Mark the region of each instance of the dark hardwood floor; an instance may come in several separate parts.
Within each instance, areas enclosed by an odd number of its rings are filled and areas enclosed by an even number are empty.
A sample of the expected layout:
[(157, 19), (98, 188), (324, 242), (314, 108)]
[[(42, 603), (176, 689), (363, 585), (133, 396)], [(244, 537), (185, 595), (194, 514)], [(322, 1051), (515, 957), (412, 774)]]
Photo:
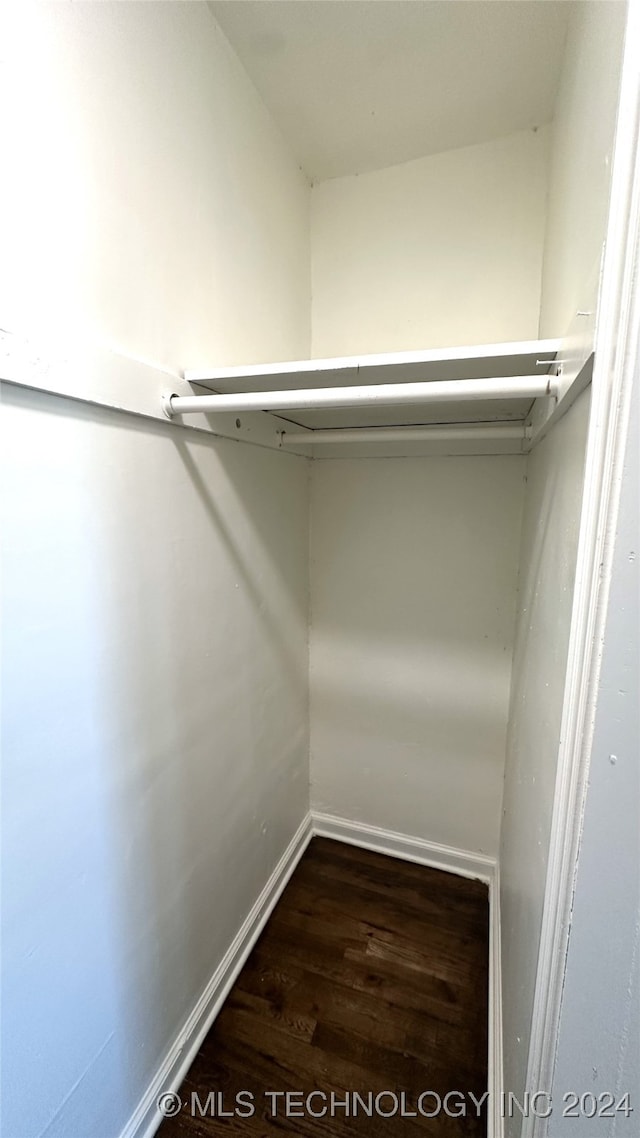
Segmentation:
[[(485, 1110), (479, 1116), (474, 1100), (482, 1100), (487, 1080), (488, 898), (485, 884), (316, 837), (301, 861), (181, 1087), (182, 1109), (159, 1128), (160, 1138), (194, 1138), (222, 1134), (271, 1136), (279, 1133), (318, 1138), (357, 1134), (376, 1136), (478, 1136), (486, 1133)], [(271, 1092), (299, 1092), (289, 1097)], [(232, 1117), (219, 1117), (222, 1108)]]

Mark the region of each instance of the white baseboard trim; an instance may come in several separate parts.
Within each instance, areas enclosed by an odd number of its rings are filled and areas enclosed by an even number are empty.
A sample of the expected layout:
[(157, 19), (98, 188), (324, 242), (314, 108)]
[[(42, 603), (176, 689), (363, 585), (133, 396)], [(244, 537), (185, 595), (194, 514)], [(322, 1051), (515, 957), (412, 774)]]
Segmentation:
[(497, 863), (489, 886), (490, 923), (489, 954), (489, 1010), (488, 1033), (488, 1081), (489, 1099), (487, 1115), (487, 1138), (504, 1138), (504, 1120), (502, 1108), (503, 1076), (503, 1032), (502, 999), (501, 934), (500, 872), (499, 863)]
[(312, 812), (313, 833), (388, 855), (426, 865), (462, 876), (483, 880), (489, 885), (490, 925), (489, 960), (488, 1082), (489, 1097), (487, 1114), (488, 1138), (503, 1138), (504, 1126), (502, 1114), (503, 1063), (501, 943), (499, 866), (497, 859), (329, 815)]
[(178, 1090), (205, 1036), (210, 1028), (290, 878), (313, 836), (322, 836), (462, 876), (483, 880), (489, 885), (490, 919), (488, 1090), (489, 1088), (488, 1138), (503, 1138), (503, 1121), (501, 1115), (502, 1071), (502, 1021), (499, 871), (496, 859), (334, 816), (314, 812), (307, 815), (285, 851), (231, 945), (170, 1048), (135, 1112), (121, 1133), (120, 1138), (152, 1138), (162, 1120), (157, 1108), (158, 1097)]
[(216, 1017), (306, 848), (313, 834), (311, 816), (307, 814), (275, 868), (233, 941), (173, 1043), (134, 1113), (121, 1133), (120, 1138), (152, 1138), (162, 1121), (157, 1106), (158, 1098), (163, 1094), (178, 1090), (204, 1038)]
[(418, 838), (334, 816), (312, 811), (313, 834), (330, 838), (388, 855), (490, 883), (495, 873), (496, 858), (443, 845)]

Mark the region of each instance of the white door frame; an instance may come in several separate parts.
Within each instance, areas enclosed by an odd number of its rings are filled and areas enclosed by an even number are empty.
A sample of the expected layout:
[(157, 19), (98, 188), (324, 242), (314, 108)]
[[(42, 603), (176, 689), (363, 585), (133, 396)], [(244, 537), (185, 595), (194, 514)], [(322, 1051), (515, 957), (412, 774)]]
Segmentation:
[[(634, 375), (639, 365), (640, 297), (640, 1), (629, 0), (612, 177), (610, 206), (596, 334), (592, 397), (576, 573), (545, 896), (532, 1019), (526, 1087), (532, 1092), (552, 1090), (578, 858), (579, 854), (612, 563), (613, 542), (627, 429), (629, 398)], [(525, 1116), (521, 1138), (546, 1138), (549, 1120)]]

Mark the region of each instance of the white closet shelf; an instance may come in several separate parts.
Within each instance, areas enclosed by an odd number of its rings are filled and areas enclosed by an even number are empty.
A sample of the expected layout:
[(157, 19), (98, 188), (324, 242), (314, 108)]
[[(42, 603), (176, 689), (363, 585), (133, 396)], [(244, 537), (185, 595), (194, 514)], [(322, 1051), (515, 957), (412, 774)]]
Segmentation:
[(442, 426), (482, 425), (485, 438), (493, 425), (524, 424), (535, 399), (556, 395), (556, 359), (562, 343), (558, 338), (407, 352), (274, 363), (223, 368), (202, 368), (185, 371), (184, 379), (215, 394), (167, 397), (164, 406), (170, 416), (200, 412), (237, 414), (257, 410), (276, 413), (293, 427), (283, 435), (283, 442), (293, 442), (294, 427), (298, 443), (303, 436), (310, 445), (337, 444), (339, 430), (349, 431), (350, 443), (358, 429), (370, 431), (368, 441), (376, 441), (371, 428), (421, 428), (426, 432), (437, 424), (442, 439)]
[(187, 381), (220, 393), (228, 393), (242, 390), (263, 391), (279, 389), (322, 388), (350, 385), (458, 380), (549, 374), (562, 344), (560, 339), (539, 340), (392, 353), (315, 359), (221, 368), (208, 368), (185, 370), (184, 377)]

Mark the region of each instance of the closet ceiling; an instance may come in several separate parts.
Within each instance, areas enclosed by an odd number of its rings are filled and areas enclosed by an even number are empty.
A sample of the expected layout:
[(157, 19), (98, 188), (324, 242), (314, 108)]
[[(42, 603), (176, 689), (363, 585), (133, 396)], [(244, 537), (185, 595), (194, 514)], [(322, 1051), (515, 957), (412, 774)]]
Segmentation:
[(572, 3), (551, 0), (242, 0), (209, 0), (209, 5), (308, 176), (316, 181), (388, 166), (449, 149), (480, 143), (520, 129), (537, 127), (551, 120)]

